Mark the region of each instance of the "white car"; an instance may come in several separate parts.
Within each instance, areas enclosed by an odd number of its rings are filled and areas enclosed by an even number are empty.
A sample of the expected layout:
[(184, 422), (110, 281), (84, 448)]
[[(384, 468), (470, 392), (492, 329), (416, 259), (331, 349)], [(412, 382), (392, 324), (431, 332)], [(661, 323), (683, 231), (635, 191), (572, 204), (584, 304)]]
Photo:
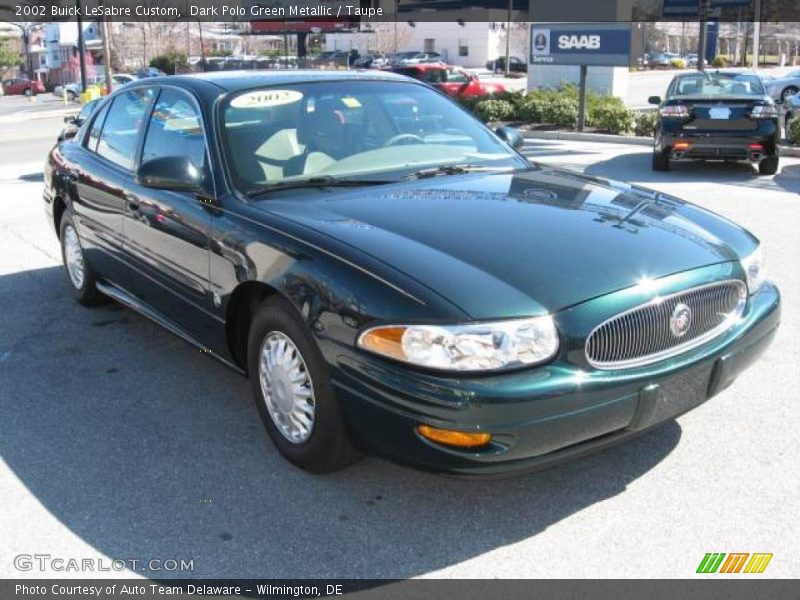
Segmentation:
[(434, 52), (415, 52), (402, 52), (395, 56), (397, 60), (396, 64), (405, 65), (412, 65), (416, 64), (441, 62), (442, 58), (441, 54)]
[(771, 80), (765, 83), (768, 94), (777, 102), (785, 102), (800, 91), (800, 70), (794, 70), (786, 75)]
[[(63, 97), (65, 93), (67, 97), (70, 101), (76, 100), (79, 96), (81, 92), (81, 82), (75, 82), (69, 84), (56, 86), (53, 91), (53, 94), (58, 97)], [(128, 74), (114, 74), (112, 77), (112, 89), (115, 89), (125, 84), (135, 80), (135, 76)], [(87, 86), (97, 85), (101, 85), (105, 83), (105, 75), (97, 75), (99, 76), (87, 77)]]

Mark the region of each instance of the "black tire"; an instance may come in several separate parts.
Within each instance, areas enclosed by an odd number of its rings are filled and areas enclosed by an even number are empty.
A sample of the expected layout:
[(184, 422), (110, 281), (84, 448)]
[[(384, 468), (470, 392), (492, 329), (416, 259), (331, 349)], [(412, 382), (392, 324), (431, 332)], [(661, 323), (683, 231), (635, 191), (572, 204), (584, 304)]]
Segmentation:
[(76, 100), (77, 99), (77, 95), (74, 91), (68, 90), (65, 93), (67, 97), (68, 101), (72, 102)]
[[(280, 453), (293, 464), (309, 472), (317, 474), (327, 473), (342, 469), (362, 456), (351, 442), (330, 378), (326, 363), (310, 332), (292, 305), (281, 297), (272, 297), (263, 302), (257, 309), (250, 327), (248, 343), (248, 372), (257, 408), (267, 432)], [(300, 364), (309, 375), (314, 408), (313, 421), (308, 438), (301, 441), (292, 441), (281, 431), (270, 413), (261, 383), (260, 366), (262, 348), (268, 337), (276, 334), (288, 337), (299, 354)]]
[(83, 267), (83, 276), (79, 284), (70, 272), (67, 259), (66, 241), (69, 235), (67, 230), (71, 228), (80, 245), (80, 240), (77, 233), (72, 212), (67, 208), (62, 216), (59, 229), (59, 235), (62, 259), (68, 284), (76, 300), (84, 306), (94, 306), (106, 302), (107, 298), (99, 292), (96, 286), (97, 278), (81, 247), (79, 249)]
[(758, 166), (759, 170), (759, 174), (764, 175), (774, 175), (777, 173), (779, 166), (779, 160), (778, 156), (773, 156), (760, 161)]
[(790, 97), (798, 93), (800, 90), (797, 86), (790, 85), (783, 89), (781, 93), (781, 99), (785, 104)]
[(670, 166), (668, 156), (664, 153), (657, 150), (653, 152), (652, 161), (652, 171), (668, 171)]

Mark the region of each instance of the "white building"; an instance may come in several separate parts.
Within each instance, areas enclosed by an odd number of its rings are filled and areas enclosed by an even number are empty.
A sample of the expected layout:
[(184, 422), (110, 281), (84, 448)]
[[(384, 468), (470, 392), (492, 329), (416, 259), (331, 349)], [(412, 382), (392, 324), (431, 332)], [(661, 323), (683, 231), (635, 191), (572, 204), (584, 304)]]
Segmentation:
[[(483, 67), (487, 62), (505, 54), (505, 42), (506, 22), (413, 22), (402, 21), (395, 23), (379, 23), (371, 25), (371, 30), (354, 33), (343, 33), (325, 34), (325, 50), (356, 50), (362, 55), (369, 53), (388, 53), (412, 51), (441, 53), (448, 63), (466, 67)], [(527, 41), (518, 39), (527, 31), (527, 24), (515, 23), (512, 27), (511, 54), (525, 60)]]

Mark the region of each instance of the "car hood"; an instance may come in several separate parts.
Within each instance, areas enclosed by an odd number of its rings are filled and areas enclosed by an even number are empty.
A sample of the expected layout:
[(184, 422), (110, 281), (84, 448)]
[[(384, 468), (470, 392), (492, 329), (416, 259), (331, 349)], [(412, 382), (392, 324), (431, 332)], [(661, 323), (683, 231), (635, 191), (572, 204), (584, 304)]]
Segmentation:
[(736, 260), (750, 252), (757, 242), (749, 233), (726, 220), (681, 200), (626, 184), (540, 166), (521, 173), (459, 175), (355, 189), (333, 189), (308, 197), (307, 190), (276, 193), (255, 204), (260, 208), (337, 239), (418, 280), (475, 319), (506, 318), (556, 311), (638, 283), (644, 278), (656, 278), (707, 265)]

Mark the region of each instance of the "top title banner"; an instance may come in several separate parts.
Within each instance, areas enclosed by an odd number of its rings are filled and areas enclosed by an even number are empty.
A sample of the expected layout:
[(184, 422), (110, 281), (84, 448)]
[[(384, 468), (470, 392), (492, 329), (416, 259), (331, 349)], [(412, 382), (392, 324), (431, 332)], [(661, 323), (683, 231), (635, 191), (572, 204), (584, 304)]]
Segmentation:
[[(225, 21), (236, 22), (321, 20), (346, 24), (352, 28), (371, 21), (444, 22), (598, 22), (689, 21), (712, 17), (716, 21), (753, 20), (753, 0), (561, 0), (555, 3), (548, 0), (453, 0), (0, 0), (0, 20), (18, 22), (84, 20), (137, 21)], [(762, 0), (761, 20), (775, 22), (800, 21), (800, 0)]]

